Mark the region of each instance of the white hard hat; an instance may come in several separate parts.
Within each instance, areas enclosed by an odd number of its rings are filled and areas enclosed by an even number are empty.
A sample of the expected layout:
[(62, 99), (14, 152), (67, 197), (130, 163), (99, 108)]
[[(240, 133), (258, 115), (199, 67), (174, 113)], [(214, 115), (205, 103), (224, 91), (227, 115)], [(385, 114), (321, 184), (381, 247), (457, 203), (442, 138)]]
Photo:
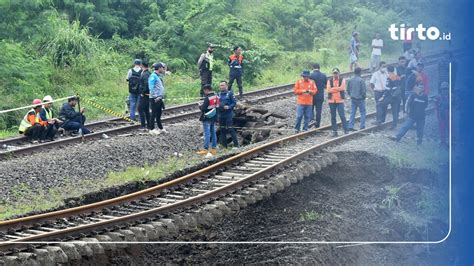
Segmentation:
[(53, 98), (49, 95), (48, 95), (43, 98), (43, 102), (52, 102), (53, 100)]

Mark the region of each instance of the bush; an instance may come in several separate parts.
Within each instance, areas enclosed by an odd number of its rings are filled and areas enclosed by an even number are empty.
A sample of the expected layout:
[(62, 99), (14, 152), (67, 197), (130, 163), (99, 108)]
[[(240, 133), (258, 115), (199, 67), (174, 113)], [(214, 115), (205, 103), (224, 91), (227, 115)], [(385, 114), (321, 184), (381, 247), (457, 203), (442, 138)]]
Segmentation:
[[(47, 58), (35, 56), (33, 51), (29, 51), (20, 44), (3, 40), (0, 43), (0, 51), (2, 51), (2, 59), (0, 63), (0, 95), (2, 99), (0, 103), (0, 109), (4, 110), (21, 106), (29, 105), (34, 98), (42, 98), (46, 93), (50, 93), (49, 77), (51, 74), (51, 70), (49, 66), (50, 62)], [(0, 129), (4, 129), (18, 126), (19, 122), (18, 116), (22, 117), (27, 110), (24, 110), (16, 112), (3, 114), (0, 115)]]
[(71, 25), (66, 21), (59, 20), (57, 25), (55, 34), (49, 38), (43, 40), (44, 44), (41, 49), (43, 53), (51, 57), (53, 64), (57, 67), (66, 67), (71, 66), (76, 57), (81, 56), (91, 59), (97, 48), (97, 44), (98, 40), (93, 38), (88, 32), (87, 28), (81, 27), (78, 21), (74, 21)]

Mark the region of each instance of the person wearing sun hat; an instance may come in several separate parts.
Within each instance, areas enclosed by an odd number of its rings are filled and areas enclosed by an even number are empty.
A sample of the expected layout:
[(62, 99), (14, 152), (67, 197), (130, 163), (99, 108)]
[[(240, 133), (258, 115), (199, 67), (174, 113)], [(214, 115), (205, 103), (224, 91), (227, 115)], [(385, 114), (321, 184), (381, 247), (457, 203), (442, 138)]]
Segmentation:
[(294, 93), (297, 97), (296, 96), (297, 104), (297, 115), (296, 119), (295, 132), (299, 133), (301, 126), (301, 122), (304, 116), (303, 131), (307, 131), (312, 114), (313, 97), (317, 92), (317, 88), (315, 82), (309, 78), (310, 76), (310, 70), (304, 70), (301, 75), (303, 77), (295, 83), (294, 88)]

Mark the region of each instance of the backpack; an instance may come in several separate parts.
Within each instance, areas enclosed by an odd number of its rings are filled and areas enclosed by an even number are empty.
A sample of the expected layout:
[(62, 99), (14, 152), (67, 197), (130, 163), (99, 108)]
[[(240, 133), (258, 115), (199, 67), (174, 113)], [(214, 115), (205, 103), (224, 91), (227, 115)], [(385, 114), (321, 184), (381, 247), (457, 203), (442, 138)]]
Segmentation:
[(135, 71), (133, 68), (131, 71), (132, 73), (129, 79), (129, 93), (135, 94), (139, 94), (139, 88), (141, 73), (143, 71)]

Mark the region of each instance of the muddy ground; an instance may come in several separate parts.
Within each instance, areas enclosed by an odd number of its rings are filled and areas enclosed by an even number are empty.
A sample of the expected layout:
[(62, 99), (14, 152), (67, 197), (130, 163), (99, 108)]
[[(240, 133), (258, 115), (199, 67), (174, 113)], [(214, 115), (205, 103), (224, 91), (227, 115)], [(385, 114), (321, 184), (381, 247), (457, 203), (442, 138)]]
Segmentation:
[[(220, 222), (208, 228), (201, 228), (196, 232), (183, 232), (177, 241), (407, 241), (429, 241), (440, 240), (446, 235), (448, 228), (445, 181), (446, 176), (441, 176), (432, 171), (420, 169), (394, 167), (388, 159), (371, 153), (370, 152), (338, 152), (339, 162), (269, 198), (225, 218)], [(399, 264), (403, 265), (451, 263), (455, 253), (440, 253), (441, 246), (413, 245), (372, 245), (345, 247), (335, 244), (203, 244), (196, 245), (143, 244), (110, 259), (109, 263), (118, 264), (160, 264), (164, 262), (191, 264), (240, 264), (244, 263), (271, 264), (289, 263), (308, 264)], [(400, 188), (394, 195), (389, 189)], [(430, 201), (432, 195), (440, 201)], [(392, 199), (390, 206), (387, 199)]]

